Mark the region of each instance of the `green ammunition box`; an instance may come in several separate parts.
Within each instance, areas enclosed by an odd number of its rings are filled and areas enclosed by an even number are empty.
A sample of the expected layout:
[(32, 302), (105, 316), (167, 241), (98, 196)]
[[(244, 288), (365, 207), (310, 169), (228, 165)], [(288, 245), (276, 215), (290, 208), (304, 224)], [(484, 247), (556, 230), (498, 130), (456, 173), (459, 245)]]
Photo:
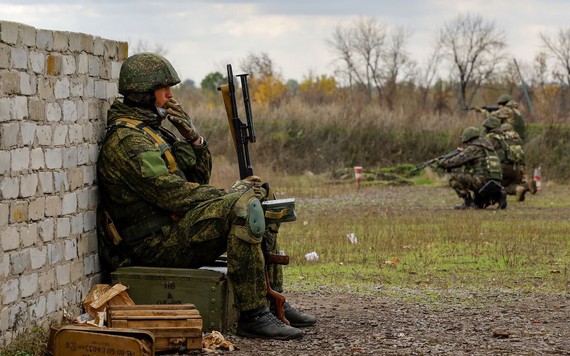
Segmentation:
[(127, 293), (136, 304), (193, 304), (200, 313), (203, 321), (203, 332), (209, 332), (215, 330), (224, 333), (237, 321), (238, 312), (235, 307), (232, 290), (226, 275), (226, 267), (207, 267), (199, 269), (140, 267), (135, 266), (119, 268), (110, 275), (114, 284), (120, 283), (128, 287)]

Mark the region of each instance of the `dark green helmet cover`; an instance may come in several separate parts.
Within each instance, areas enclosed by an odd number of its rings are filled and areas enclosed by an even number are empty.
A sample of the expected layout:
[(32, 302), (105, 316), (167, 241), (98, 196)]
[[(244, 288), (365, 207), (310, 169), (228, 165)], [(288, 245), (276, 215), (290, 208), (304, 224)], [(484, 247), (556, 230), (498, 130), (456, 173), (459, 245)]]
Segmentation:
[(480, 131), (478, 128), (474, 127), (468, 127), (463, 131), (462, 138), (462, 142), (465, 143), (471, 140), (480, 136)]
[(506, 94), (502, 94), (497, 100), (497, 104), (500, 105), (504, 105), (508, 103), (511, 99), (510, 95)]
[(152, 53), (137, 53), (127, 58), (122, 65), (119, 78), (119, 93), (125, 95), (128, 93), (144, 93), (153, 91), (159, 88), (172, 86), (181, 82), (175, 70), (168, 60), (162, 56)]
[(489, 117), (483, 122), (483, 126), (486, 128), (491, 129), (495, 129), (500, 127), (501, 125), (501, 120), (495, 117)]

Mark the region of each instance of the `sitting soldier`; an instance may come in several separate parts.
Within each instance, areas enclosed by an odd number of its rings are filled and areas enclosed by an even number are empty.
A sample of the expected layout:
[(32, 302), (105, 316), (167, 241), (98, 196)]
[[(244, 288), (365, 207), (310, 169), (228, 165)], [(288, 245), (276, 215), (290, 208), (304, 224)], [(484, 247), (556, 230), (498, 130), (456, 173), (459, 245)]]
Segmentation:
[(497, 203), (500, 209), (507, 208), (506, 194), (500, 185), (502, 179), (502, 175), (500, 161), (492, 145), (486, 137), (480, 135), (480, 130), (475, 127), (468, 127), (463, 131), (461, 152), (454, 156), (437, 162), (438, 166), (445, 169), (451, 173), (449, 181), (450, 186), (454, 189), (458, 196), (464, 200), (464, 204), (454, 207), (458, 209), (483, 208)]
[[(119, 78), (119, 91), (124, 97), (123, 101), (115, 100), (107, 114), (107, 133), (102, 145), (97, 165), (97, 175), (101, 200), (98, 212), (98, 226), (100, 255), (107, 268), (113, 269), (125, 264), (156, 267), (196, 268), (213, 263), (220, 255), (227, 252), (228, 267), (227, 276), (232, 283), (237, 307), (240, 312), (237, 333), (242, 336), (288, 340), (302, 337), (303, 332), (295, 327), (315, 325), (316, 317), (302, 314), (286, 303), (284, 312), (291, 325), (286, 324), (273, 315), (267, 305), (267, 289), (262, 241), (274, 249), (278, 225), (266, 224), (260, 201), (267, 198), (268, 193), (257, 176), (238, 181), (227, 191), (208, 185), (212, 167), (211, 155), (206, 141), (198, 133), (184, 109), (174, 100), (171, 88), (181, 81), (168, 59), (152, 53), (140, 53), (127, 58), (121, 68)], [(179, 139), (161, 124), (168, 118), (184, 139)], [(274, 273), (273, 288), (280, 289), (282, 273)]]

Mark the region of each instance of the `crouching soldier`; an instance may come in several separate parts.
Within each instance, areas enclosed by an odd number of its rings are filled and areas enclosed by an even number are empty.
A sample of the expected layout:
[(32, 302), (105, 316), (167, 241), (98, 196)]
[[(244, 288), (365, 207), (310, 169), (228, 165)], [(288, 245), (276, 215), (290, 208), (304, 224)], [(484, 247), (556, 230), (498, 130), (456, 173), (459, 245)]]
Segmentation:
[(464, 200), (463, 204), (455, 207), (456, 209), (485, 208), (490, 205), (497, 203), (500, 209), (505, 209), (507, 205), (506, 194), (501, 186), (502, 175), (500, 161), (492, 145), (486, 137), (480, 135), (480, 130), (475, 127), (467, 127), (462, 134), (462, 146), (459, 154), (449, 158), (437, 162), (437, 165), (451, 173), (449, 184), (455, 191), (460, 198)]
[[(299, 338), (304, 334), (297, 327), (314, 325), (317, 318), (299, 312), (287, 303), (284, 310), (290, 326), (274, 316), (266, 301), (267, 289), (262, 241), (268, 237), (273, 247), (278, 225), (265, 223), (260, 201), (267, 198), (267, 192), (255, 176), (239, 181), (228, 191), (209, 185), (212, 162), (207, 142), (199, 134), (182, 106), (174, 100), (171, 87), (179, 83), (180, 79), (171, 64), (164, 57), (150, 53), (140, 53), (127, 58), (121, 67), (119, 79), (119, 92), (124, 96), (124, 100), (115, 100), (107, 113), (107, 131), (97, 163), (97, 172), (101, 201), (98, 217), (100, 255), (104, 264), (112, 269), (125, 264), (156, 267), (196, 268), (213, 263), (219, 256), (226, 252), (228, 261), (228, 277), (232, 283), (237, 307), (240, 311), (237, 332), (241, 336), (288, 340)], [(184, 139), (179, 139), (162, 124), (168, 119)], [(275, 277), (271, 282), (274, 289), (280, 290), (282, 274), (273, 272)]]

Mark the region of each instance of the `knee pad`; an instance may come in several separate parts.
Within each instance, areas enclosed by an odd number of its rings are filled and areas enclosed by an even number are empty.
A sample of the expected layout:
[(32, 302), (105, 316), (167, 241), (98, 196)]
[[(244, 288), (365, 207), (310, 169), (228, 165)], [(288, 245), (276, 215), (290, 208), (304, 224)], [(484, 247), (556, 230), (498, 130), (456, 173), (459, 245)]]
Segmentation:
[[(254, 192), (251, 189), (247, 191), (239, 198), (234, 207), (234, 213), (237, 218), (230, 230), (230, 234), (232, 234), (244, 241), (253, 244), (257, 244), (261, 243), (263, 235), (266, 229), (264, 213), (261, 203), (256, 197)], [(238, 221), (245, 221), (245, 224), (235, 223)]]

